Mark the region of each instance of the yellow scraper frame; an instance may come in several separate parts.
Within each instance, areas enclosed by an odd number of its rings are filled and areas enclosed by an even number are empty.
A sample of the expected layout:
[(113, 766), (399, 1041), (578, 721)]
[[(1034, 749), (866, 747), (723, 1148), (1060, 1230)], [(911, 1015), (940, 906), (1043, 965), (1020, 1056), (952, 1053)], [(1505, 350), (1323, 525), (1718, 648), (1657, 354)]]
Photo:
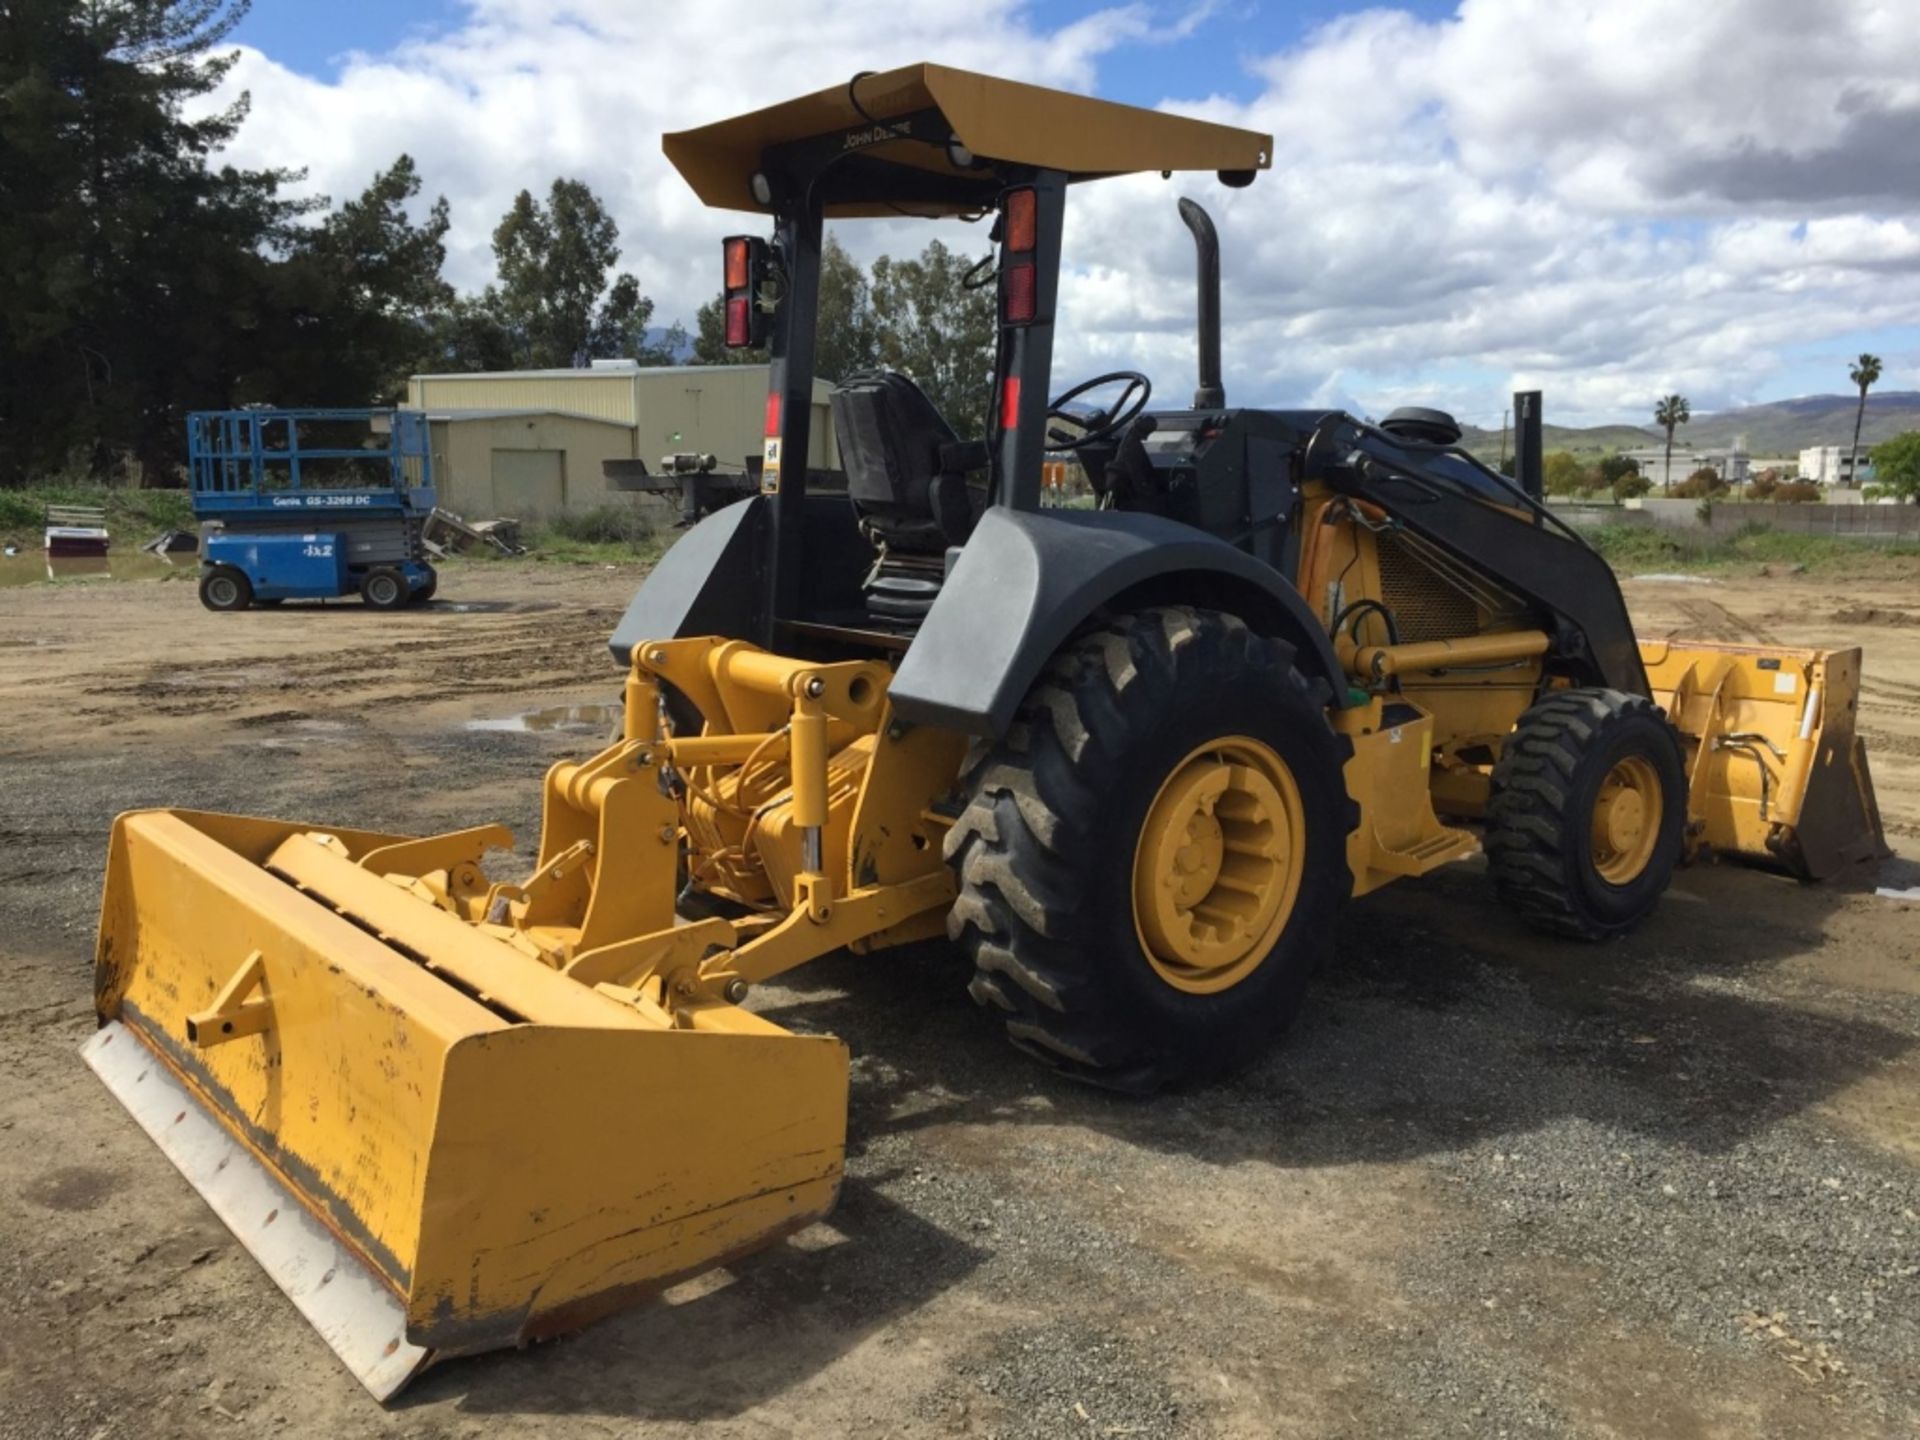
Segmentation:
[[(627, 736), (593, 759), (551, 768), (538, 863), (520, 883), (488, 881), (481, 856), (510, 837), (497, 825), (424, 839), (184, 811), (132, 812), (115, 822), (99, 947), (96, 1002), (104, 1024), (86, 1057), (371, 1390), (384, 1399), (436, 1357), (498, 1347), (573, 1328), (644, 1293), (801, 1228), (832, 1208), (843, 1159), (848, 1060), (838, 1039), (793, 1035), (737, 1006), (750, 986), (848, 943), (868, 948), (936, 932), (955, 890), (938, 845), (944, 819), (925, 808), (958, 771), (961, 738), (891, 721), (884, 665), (786, 660), (737, 643), (698, 639), (646, 646), (627, 683)], [(781, 770), (779, 818), (766, 821), (767, 844), (795, 852), (782, 909), (678, 923), (674, 910), (681, 804), (692, 778), (753, 760)], [(666, 677), (715, 717), (698, 737), (661, 734), (658, 684)], [(832, 768), (854, 773), (838, 845), (828, 843)]]

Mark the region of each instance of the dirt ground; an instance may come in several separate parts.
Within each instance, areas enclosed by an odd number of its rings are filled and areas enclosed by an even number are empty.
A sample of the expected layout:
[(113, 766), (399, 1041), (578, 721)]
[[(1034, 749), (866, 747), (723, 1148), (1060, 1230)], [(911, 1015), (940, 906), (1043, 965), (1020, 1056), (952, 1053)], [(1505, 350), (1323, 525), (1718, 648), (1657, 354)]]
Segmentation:
[[(0, 592), (0, 1436), (481, 1435), (933, 1436), (1914, 1435), (1920, 1415), (1920, 910), (1855, 885), (1808, 888), (1733, 865), (1689, 869), (1642, 933), (1604, 949), (1539, 940), (1496, 907), (1476, 862), (1352, 906), (1300, 1024), (1252, 1073), (1208, 1091), (1138, 1103), (1056, 1082), (1004, 1044), (944, 950), (826, 961), (756, 995), (758, 1009), (845, 1036), (855, 1055), (848, 1180), (832, 1225), (562, 1342), (440, 1367), (384, 1412), (367, 1397), (75, 1055), (92, 1026), (89, 963), (108, 823), (121, 808), (172, 803), (417, 831), (505, 819), (531, 844), (542, 768), (559, 754), (596, 748), (598, 722), (536, 733), (466, 728), (537, 706), (612, 702), (618, 682), (603, 644), (637, 573), (503, 564), (456, 567), (431, 612), (376, 617), (352, 605), (211, 617), (179, 582), (38, 586)], [(1628, 585), (1643, 633), (1866, 646), (1863, 719), (1895, 859), (1880, 883), (1920, 885), (1920, 574), (1881, 579), (1787, 576)]]

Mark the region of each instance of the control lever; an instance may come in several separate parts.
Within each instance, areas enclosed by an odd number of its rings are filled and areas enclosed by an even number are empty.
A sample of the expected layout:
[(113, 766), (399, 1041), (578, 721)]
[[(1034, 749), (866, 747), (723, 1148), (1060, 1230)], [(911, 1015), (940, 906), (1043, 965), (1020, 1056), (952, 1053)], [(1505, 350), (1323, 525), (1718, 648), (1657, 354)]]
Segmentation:
[(1158, 421), (1152, 414), (1143, 414), (1129, 424), (1113, 457), (1106, 467), (1106, 490), (1131, 497), (1144, 497), (1157, 494), (1160, 488), (1158, 475), (1147, 454), (1144, 439), (1157, 431)]

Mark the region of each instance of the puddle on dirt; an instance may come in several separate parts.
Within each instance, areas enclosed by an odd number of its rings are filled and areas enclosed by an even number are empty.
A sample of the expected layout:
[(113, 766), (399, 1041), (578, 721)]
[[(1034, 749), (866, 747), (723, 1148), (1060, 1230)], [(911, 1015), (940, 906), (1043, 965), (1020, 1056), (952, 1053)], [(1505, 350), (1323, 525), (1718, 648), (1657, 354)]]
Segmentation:
[(261, 748), (298, 752), (303, 747), (312, 745), (331, 746), (354, 744), (357, 740), (353, 726), (344, 721), (325, 719), (295, 719), (285, 723), (284, 728), (293, 734), (266, 737), (253, 742)]
[(172, 575), (197, 575), (199, 559), (192, 554), (172, 559), (138, 552), (117, 553), (102, 557), (73, 557), (49, 558), (40, 550), (23, 549), (20, 554), (0, 557), (0, 587), (56, 582), (159, 579)]
[(505, 717), (471, 719), (463, 727), (470, 731), (517, 733), (570, 733), (606, 735), (622, 714), (619, 706), (607, 704), (544, 707)]

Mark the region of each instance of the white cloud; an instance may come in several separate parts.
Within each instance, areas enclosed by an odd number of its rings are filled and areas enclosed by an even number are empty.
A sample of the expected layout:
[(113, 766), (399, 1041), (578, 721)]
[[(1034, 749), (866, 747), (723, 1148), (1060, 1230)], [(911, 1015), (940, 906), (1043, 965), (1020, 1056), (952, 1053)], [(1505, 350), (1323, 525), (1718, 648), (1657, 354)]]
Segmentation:
[[(1656, 0), (1540, 5), (1532, 0), (1465, 0), (1455, 17), (1430, 23), (1391, 9), (1349, 15), (1250, 65), (1257, 97), (1166, 96), (1166, 107), (1273, 132), (1277, 165), (1247, 191), (1224, 191), (1205, 176), (1137, 177), (1078, 189), (1071, 212), (1058, 375), (1137, 364), (1178, 398), (1191, 386), (1191, 250), (1171, 199), (1193, 193), (1216, 213), (1224, 243), (1229, 394), (1276, 404), (1342, 398), (1375, 411), (1425, 397), (1485, 422), (1514, 382), (1544, 385), (1554, 419), (1639, 418), (1655, 394), (1678, 387), (1702, 410), (1777, 392), (1784, 350), (1865, 329), (1920, 325), (1920, 12), (1900, 0), (1753, 0), (1682, 7)], [(930, 59), (1067, 88), (1098, 90), (1101, 59), (1117, 47), (1176, 41), (1206, 24), (1212, 7), (1125, 3), (1057, 29), (1018, 0), (857, 0), (809, 10), (749, 0), (681, 6), (602, 0), (477, 0), (457, 30), (385, 56), (352, 56), (333, 81), (313, 81), (249, 51), (230, 82), (251, 89), (255, 108), (230, 157), (245, 165), (307, 164), (314, 188), (345, 197), (404, 149), (454, 208), (449, 277), (471, 288), (491, 275), (490, 230), (514, 193), (564, 173), (586, 179), (616, 211), (626, 255), (665, 318), (686, 317), (713, 290), (718, 237), (739, 219), (703, 210), (659, 154), (659, 134), (910, 60)], [(918, 247), (925, 228), (899, 224), (840, 230), (859, 255)], [(981, 235), (945, 229), (954, 244), (978, 249)]]

